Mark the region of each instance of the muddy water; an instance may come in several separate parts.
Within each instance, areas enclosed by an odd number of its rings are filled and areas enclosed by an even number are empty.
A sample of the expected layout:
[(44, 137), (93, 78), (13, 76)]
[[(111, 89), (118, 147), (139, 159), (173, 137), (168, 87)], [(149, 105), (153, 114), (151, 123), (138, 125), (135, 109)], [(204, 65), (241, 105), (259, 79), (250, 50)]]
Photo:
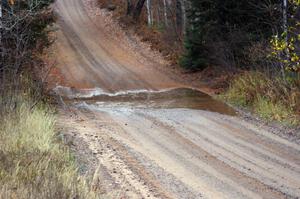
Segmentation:
[(61, 87), (56, 89), (56, 91), (61, 97), (62, 95), (67, 103), (77, 103), (75, 104), (85, 103), (89, 105), (95, 105), (99, 107), (121, 107), (152, 108), (162, 108), (167, 109), (178, 108), (195, 109), (216, 112), (223, 114), (230, 115), (236, 115), (236, 112), (231, 108), (225, 104), (219, 101), (214, 99), (210, 96), (204, 93), (197, 90), (186, 88), (182, 88), (158, 91), (154, 91), (140, 90), (121, 92), (113, 93), (108, 93), (104, 92), (100, 89), (89, 89), (79, 90)]

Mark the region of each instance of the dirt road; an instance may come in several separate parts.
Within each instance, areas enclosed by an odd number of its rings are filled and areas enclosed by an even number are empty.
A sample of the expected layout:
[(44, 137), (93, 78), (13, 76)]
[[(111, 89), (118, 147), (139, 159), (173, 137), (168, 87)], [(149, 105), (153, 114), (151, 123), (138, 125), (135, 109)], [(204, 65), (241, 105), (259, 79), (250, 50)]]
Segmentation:
[(114, 198), (196, 198), (300, 198), (300, 146), (263, 130), (238, 118), (233, 110), (205, 94), (193, 89), (186, 89), (172, 77), (158, 70), (164, 64), (147, 50), (141, 52), (134, 50), (129, 40), (120, 39), (123, 35), (108, 25), (106, 14), (96, 9), (93, 0), (57, 0), (55, 8), (59, 16), (58, 21), (60, 31), (58, 31), (57, 50), (58, 70), (62, 78), (61, 84), (54, 89), (64, 100), (67, 110), (61, 111), (59, 122), (68, 136), (73, 138), (73, 145), (77, 152), (91, 161), (91, 165), (96, 168), (94, 179), (94, 186), (99, 187)]
[(59, 0), (56, 4), (56, 10), (60, 17), (58, 23), (61, 30), (58, 34), (57, 42), (58, 50), (56, 54), (59, 61), (59, 68), (64, 78), (64, 81), (69, 85), (78, 88), (89, 88), (100, 87), (105, 91), (113, 92), (121, 90), (152, 89), (156, 89), (175, 87), (180, 86), (166, 76), (153, 69), (153, 65), (160, 64), (156, 62), (151, 62), (143, 60), (144, 56), (139, 56), (139, 54), (130, 50), (128, 45), (126, 45), (116, 37), (116, 33), (105, 31), (107, 28), (100, 17), (99, 22), (91, 20), (89, 14), (86, 10), (82, 1), (74, 0)]

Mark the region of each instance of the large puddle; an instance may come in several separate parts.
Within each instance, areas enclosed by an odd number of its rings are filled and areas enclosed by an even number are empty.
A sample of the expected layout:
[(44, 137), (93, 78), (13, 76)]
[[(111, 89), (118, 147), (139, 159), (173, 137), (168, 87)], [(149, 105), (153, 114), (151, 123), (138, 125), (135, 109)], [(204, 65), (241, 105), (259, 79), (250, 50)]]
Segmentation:
[(163, 108), (168, 109), (175, 108), (179, 108), (196, 109), (208, 111), (215, 112), (228, 115), (236, 115), (236, 112), (232, 108), (221, 102), (204, 93), (197, 90), (186, 88), (181, 88), (168, 90), (156, 91), (151, 91), (141, 90), (122, 92), (112, 93), (108, 93), (104, 92), (100, 89), (89, 89), (79, 90), (63, 87), (57, 87), (55, 90), (57, 94), (58, 94), (64, 98), (65, 102), (70, 103), (85, 103), (89, 105), (96, 105), (99, 107), (121, 107), (152, 108)]

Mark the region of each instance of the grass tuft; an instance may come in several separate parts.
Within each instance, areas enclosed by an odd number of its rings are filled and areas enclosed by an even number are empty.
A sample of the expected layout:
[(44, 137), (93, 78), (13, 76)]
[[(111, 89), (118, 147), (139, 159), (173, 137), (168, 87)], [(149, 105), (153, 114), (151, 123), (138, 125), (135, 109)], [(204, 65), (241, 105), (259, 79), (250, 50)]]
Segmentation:
[(300, 124), (300, 117), (299, 113), (300, 107), (300, 90), (299, 83), (297, 79), (286, 84), (283, 80), (274, 78), (275, 79), (268, 78), (266, 75), (259, 72), (248, 72), (234, 78), (229, 88), (221, 97), (230, 103), (237, 106), (248, 107), (265, 120), (270, 121), (278, 121), (287, 125), (295, 126)]
[(78, 174), (78, 170), (74, 158), (65, 146), (59, 141), (58, 136), (55, 130), (55, 116), (48, 106), (40, 104), (32, 109), (31, 108), (28, 98), (19, 102), (15, 110), (6, 115), (0, 123), (0, 199), (19, 198), (17, 199), (42, 198), (48, 199), (59, 198), (96, 198), (96, 193), (90, 190), (85, 177)]
[(269, 121), (278, 121), (282, 123), (284, 123), (288, 125), (295, 125), (300, 122), (296, 120), (298, 119), (297, 118), (295, 114), (292, 110), (280, 103), (274, 103), (267, 99), (263, 98), (259, 98), (255, 103), (253, 107), (254, 107), (254, 111), (262, 118)]

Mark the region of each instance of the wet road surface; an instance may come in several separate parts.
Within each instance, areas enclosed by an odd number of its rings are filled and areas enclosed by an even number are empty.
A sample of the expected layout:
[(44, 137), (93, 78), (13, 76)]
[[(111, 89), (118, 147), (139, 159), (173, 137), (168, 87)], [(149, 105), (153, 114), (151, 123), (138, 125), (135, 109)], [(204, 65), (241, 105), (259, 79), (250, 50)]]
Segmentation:
[(65, 81), (65, 85), (57, 86), (54, 90), (61, 96), (68, 109), (61, 111), (59, 122), (67, 131), (71, 135), (85, 143), (88, 149), (96, 159), (94, 163), (97, 168), (94, 179), (99, 179), (101, 185), (106, 193), (111, 193), (113, 198), (235, 198), (300, 198), (300, 146), (263, 130), (238, 118), (233, 110), (222, 103), (199, 91), (187, 88), (155, 69), (156, 62), (141, 62), (136, 55), (111, 36), (101, 24), (102, 17), (97, 18), (99, 23), (89, 17), (88, 12), (82, 0), (57, 0), (55, 8), (59, 16), (58, 21), (60, 29), (57, 34), (57, 51), (58, 67)]

